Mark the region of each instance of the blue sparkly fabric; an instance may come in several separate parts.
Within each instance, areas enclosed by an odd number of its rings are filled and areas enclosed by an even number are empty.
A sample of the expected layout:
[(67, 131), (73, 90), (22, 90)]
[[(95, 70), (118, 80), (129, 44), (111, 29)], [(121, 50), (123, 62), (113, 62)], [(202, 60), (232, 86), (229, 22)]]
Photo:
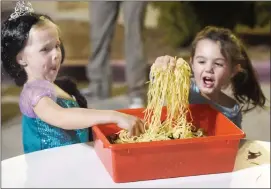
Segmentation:
[(21, 93), (20, 98), (19, 106), (22, 113), (22, 136), (24, 152), (28, 153), (40, 150), (72, 144), (79, 143), (83, 143), (88, 141), (89, 129), (65, 130), (54, 126), (47, 123), (43, 121), (34, 113), (33, 108), (42, 97), (48, 97), (55, 101), (59, 105), (64, 108), (68, 108), (79, 107), (78, 103), (74, 100), (70, 99), (66, 99), (57, 97), (54, 87), (49, 81), (43, 80), (37, 80), (25, 84)]
[[(70, 130), (65, 130), (51, 125), (43, 121), (37, 117), (33, 118), (23, 115), (22, 121), (23, 139), (23, 143), (24, 153), (28, 153), (40, 150), (72, 144), (79, 143), (83, 143), (88, 141), (88, 129)], [(78, 107), (78, 105), (75, 101), (59, 98), (57, 98), (57, 103), (61, 106), (67, 108)]]

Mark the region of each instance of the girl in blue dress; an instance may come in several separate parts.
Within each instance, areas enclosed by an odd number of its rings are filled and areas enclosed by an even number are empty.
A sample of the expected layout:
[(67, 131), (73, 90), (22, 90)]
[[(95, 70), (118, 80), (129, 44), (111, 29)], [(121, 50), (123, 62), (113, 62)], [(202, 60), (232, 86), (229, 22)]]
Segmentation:
[(83, 96), (81, 95), (72, 81), (66, 78), (56, 80), (57, 75), (65, 55), (64, 47), (60, 37), (60, 32), (58, 27), (48, 16), (35, 13), (30, 4), (19, 1), (16, 6), (15, 11), (7, 20), (3, 22), (1, 29), (1, 59), (4, 68), (13, 79), (18, 86), (24, 86), (20, 95), (19, 105), (22, 115), (22, 135), (24, 152), (27, 153), (50, 148), (72, 144), (87, 142), (89, 138), (89, 127), (98, 124), (115, 123), (120, 127), (127, 130), (134, 135), (138, 135), (145, 131), (141, 120), (133, 116), (110, 110), (103, 110), (87, 109), (87, 103)]

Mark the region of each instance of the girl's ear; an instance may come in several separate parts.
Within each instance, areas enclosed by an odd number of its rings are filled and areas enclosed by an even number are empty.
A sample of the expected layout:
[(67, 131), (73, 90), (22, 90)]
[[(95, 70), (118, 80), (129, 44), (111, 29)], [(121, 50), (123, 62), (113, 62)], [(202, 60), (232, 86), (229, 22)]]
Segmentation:
[(18, 55), (16, 56), (16, 60), (18, 64), (24, 67), (27, 66), (27, 63), (23, 57), (23, 53), (22, 52), (18, 53)]

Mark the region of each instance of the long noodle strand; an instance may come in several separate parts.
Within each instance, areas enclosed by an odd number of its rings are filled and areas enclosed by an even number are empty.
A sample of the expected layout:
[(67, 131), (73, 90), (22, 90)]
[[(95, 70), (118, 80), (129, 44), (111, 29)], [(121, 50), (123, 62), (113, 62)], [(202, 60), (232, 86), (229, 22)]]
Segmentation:
[[(203, 132), (201, 130), (195, 131), (195, 127), (191, 124), (193, 123), (187, 121), (187, 114), (190, 113), (189, 108), (189, 97), (190, 81), (191, 71), (190, 67), (187, 62), (180, 58), (177, 61), (175, 57), (176, 64), (176, 68), (172, 70), (172, 67), (168, 66), (164, 69), (158, 66), (151, 66), (149, 88), (147, 95), (148, 99), (147, 107), (144, 112), (145, 128), (145, 132), (139, 136), (132, 136), (131, 138), (126, 130), (120, 130), (118, 138), (114, 143), (127, 143), (144, 142), (177, 139), (196, 137), (200, 137), (203, 136)], [(161, 117), (162, 109), (166, 102), (167, 116), (165, 121), (161, 124)]]

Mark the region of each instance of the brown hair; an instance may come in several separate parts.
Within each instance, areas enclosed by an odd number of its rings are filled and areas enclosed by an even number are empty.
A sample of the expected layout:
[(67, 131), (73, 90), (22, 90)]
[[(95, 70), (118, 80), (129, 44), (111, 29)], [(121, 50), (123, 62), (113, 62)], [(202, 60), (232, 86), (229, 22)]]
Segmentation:
[(221, 53), (232, 66), (233, 67), (239, 63), (243, 71), (237, 73), (231, 80), (233, 90), (233, 94), (237, 101), (241, 104), (246, 105), (242, 111), (247, 112), (253, 109), (257, 106), (264, 107), (266, 100), (266, 98), (263, 93), (259, 83), (257, 75), (253, 67), (250, 59), (242, 42), (235, 36), (231, 30), (225, 28), (221, 28), (212, 26), (207, 26), (197, 34), (192, 44), (191, 56), (193, 59), (195, 52), (196, 46), (198, 42), (203, 39), (209, 39), (216, 42), (219, 42), (221, 47)]

